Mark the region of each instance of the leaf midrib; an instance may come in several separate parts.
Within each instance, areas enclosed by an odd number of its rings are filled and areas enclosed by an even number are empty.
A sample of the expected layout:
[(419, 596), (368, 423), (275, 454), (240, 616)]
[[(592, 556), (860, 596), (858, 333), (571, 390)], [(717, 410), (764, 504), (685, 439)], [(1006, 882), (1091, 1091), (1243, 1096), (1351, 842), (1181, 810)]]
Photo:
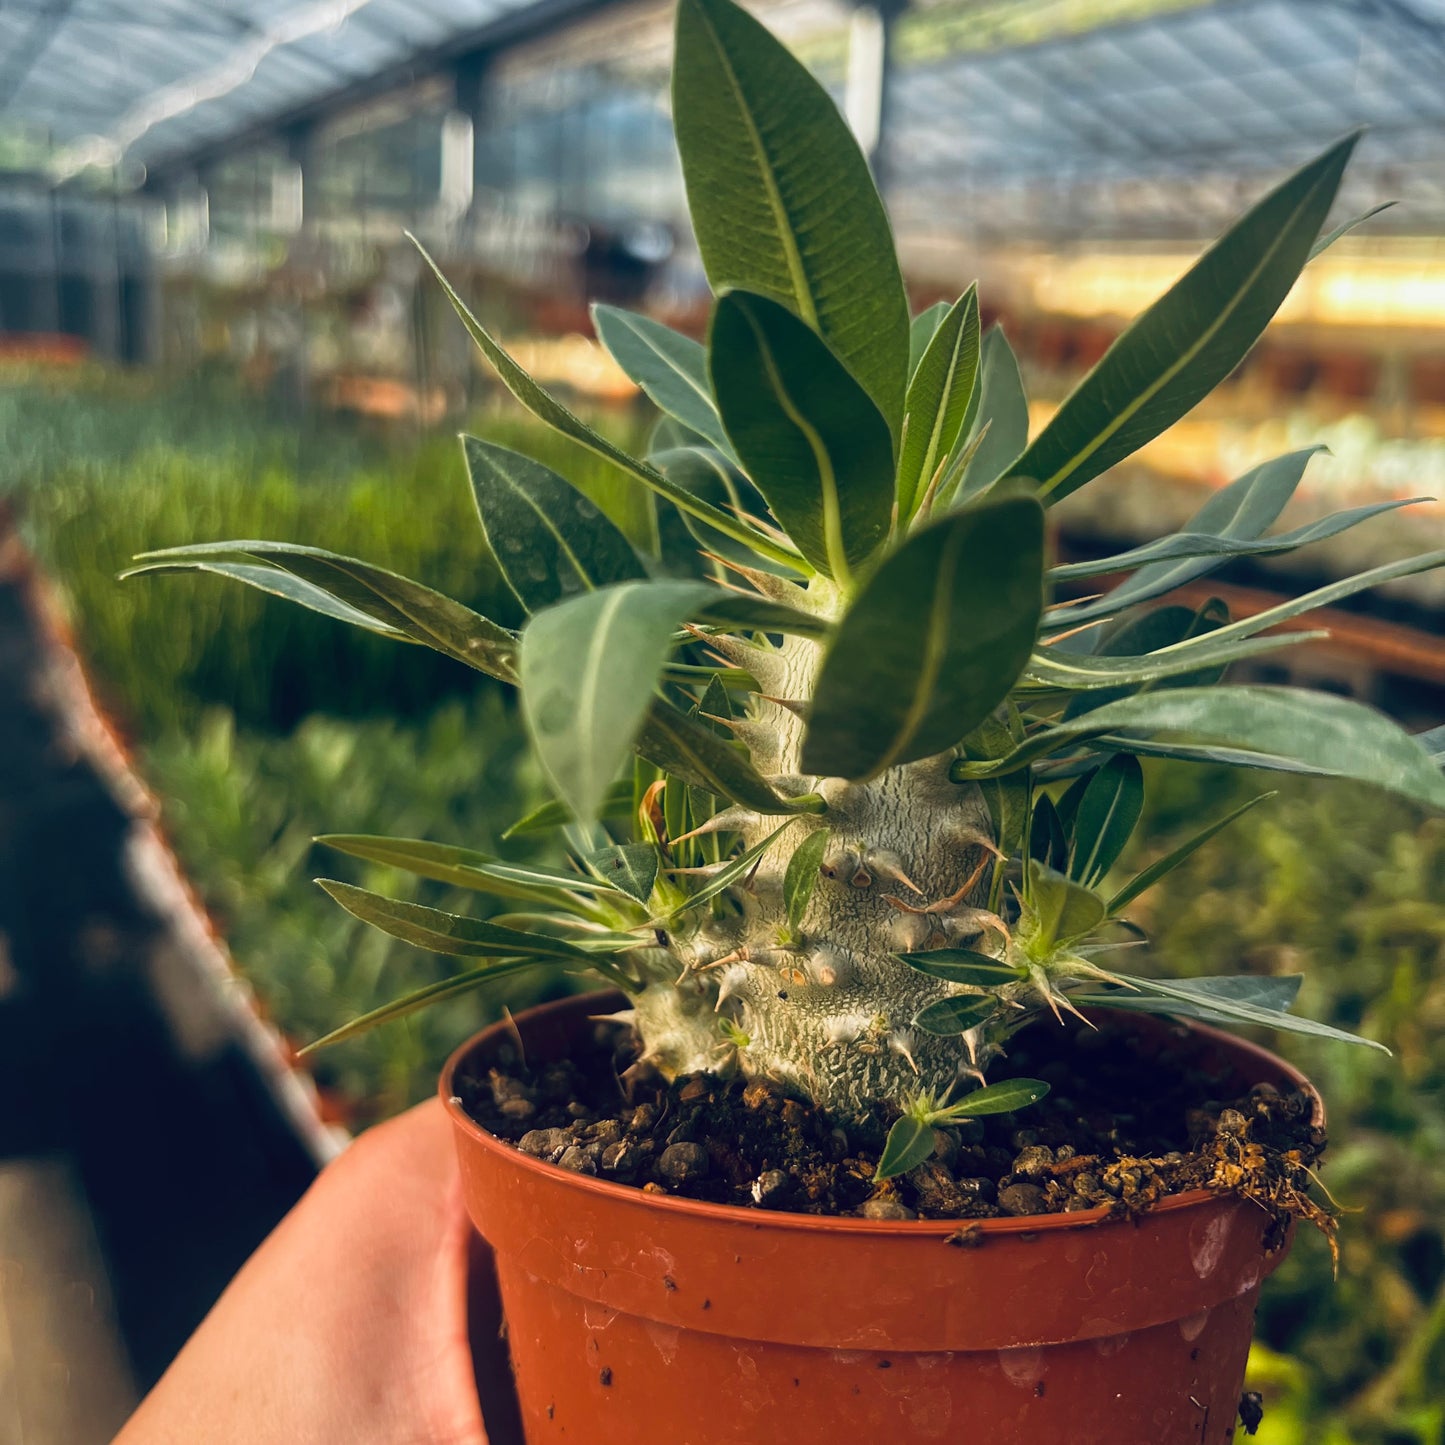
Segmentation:
[(720, 66), (727, 78), (762, 177), (765, 194), (772, 212), (797, 302), (803, 317), (815, 330), (819, 329), (819, 318), (805, 268), (773, 168), (771, 156), (757, 127), (743, 87), (729, 59), (721, 37), (701, 4), (694, 7), (700, 22), (705, 28), (711, 40)]

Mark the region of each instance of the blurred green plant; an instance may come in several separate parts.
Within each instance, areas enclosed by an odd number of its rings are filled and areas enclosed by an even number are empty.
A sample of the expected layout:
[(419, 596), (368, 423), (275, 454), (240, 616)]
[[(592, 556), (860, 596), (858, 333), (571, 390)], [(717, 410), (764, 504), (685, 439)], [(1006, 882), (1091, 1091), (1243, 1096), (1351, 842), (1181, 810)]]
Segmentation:
[[(1226, 838), (1196, 854), (1151, 895), (1139, 916), (1154, 938), (1154, 952), (1172, 975), (1305, 973), (1300, 1009), (1388, 1044), (1397, 1057), (1324, 1046), (1306, 1038), (1282, 1035), (1268, 1041), (1304, 1069), (1321, 1088), (1338, 1145), (1329, 1158), (1325, 1183), (1350, 1213), (1342, 1221), (1340, 1273), (1334, 1282), (1324, 1241), (1303, 1237), (1262, 1298), (1252, 1379), (1266, 1397), (1266, 1417), (1258, 1438), (1267, 1445), (1436, 1445), (1445, 1440), (1445, 1172), (1445, 1054), (1438, 1043), (1445, 1031), (1445, 819), (1357, 786), (1282, 779), (1275, 800), (1240, 819)], [(1162, 766), (1151, 769), (1145, 833), (1150, 850), (1162, 856), (1189, 834), (1201, 807), (1224, 808), (1249, 794), (1248, 783), (1221, 770)]]
[[(401, 818), (469, 848), (493, 850), (507, 813), (541, 797), (540, 779), (500, 694), (488, 691), (469, 701), (450, 700), (419, 721), (307, 719), (285, 739), (238, 730), (225, 710), (213, 710), (193, 729), (174, 732), (141, 752), (144, 771), (165, 800), (164, 826), (268, 1016), (300, 1043), (331, 1027), (338, 1006), (361, 1011), (452, 973), (449, 961), (411, 949), (345, 916), (308, 880), (318, 858), (313, 835), (336, 825), (372, 832)], [(358, 1124), (385, 1117), (433, 1091), (438, 1062), (460, 1040), (507, 1007), (522, 1008), (541, 998), (545, 981), (523, 975), (495, 995), (470, 995), (341, 1046), (314, 1062), (318, 1082), (339, 1092)], [(346, 860), (350, 882), (403, 890), (408, 898), (442, 907), (459, 905), (463, 893), (382, 866)]]
[[(196, 724), (204, 708), (227, 705), (242, 725), (284, 731), (317, 710), (343, 716), (422, 717), (443, 698), (470, 695), (480, 683), (476, 676), (421, 647), (399, 648), (256, 594), (177, 577), (148, 588), (117, 588), (114, 577), (134, 552), (148, 545), (224, 536), (297, 539), (339, 551), (360, 551), (506, 619), (516, 607), (486, 551), (462, 477), (461, 450), (450, 436), (390, 445), (337, 422), (288, 423), (242, 391), (206, 380), (166, 385), (124, 373), (88, 368), (72, 373), (13, 371), (0, 391), (0, 495), (16, 503), (24, 534), (57, 583), (99, 690), (122, 725), (144, 739)], [(510, 412), (493, 409), (474, 421), (475, 427), (549, 463), (582, 468), (584, 484), (601, 504), (627, 520), (625, 490), (614, 468)], [(610, 429), (625, 438), (629, 422), (612, 420)]]

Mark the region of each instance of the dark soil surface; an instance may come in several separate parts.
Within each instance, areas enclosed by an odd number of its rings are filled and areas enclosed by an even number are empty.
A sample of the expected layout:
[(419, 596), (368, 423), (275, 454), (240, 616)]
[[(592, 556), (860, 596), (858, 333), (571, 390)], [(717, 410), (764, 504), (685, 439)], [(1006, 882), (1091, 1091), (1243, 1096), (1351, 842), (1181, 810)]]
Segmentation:
[(1105, 1206), (1113, 1212), (1136, 1212), (1175, 1192), (1204, 1187), (1248, 1194), (1275, 1213), (1332, 1225), (1308, 1198), (1311, 1167), (1325, 1148), (1324, 1132), (1311, 1123), (1312, 1101), (1301, 1093), (1282, 1094), (1267, 1083), (1220, 1079), (1183, 1028), (1156, 1026), (1151, 1037), (1105, 1023), (1098, 1032), (1048, 1023), (1016, 1036), (1006, 1065), (991, 1072), (990, 1083), (1012, 1075), (1044, 1078), (1053, 1086), (1049, 1096), (1023, 1113), (973, 1120), (939, 1132), (933, 1157), (906, 1175), (878, 1186), (872, 1177), (893, 1114), (880, 1110), (858, 1119), (837, 1119), (764, 1083), (697, 1075), (669, 1082), (655, 1075), (618, 1082), (637, 1054), (630, 1030), (601, 1023), (588, 1049), (569, 1061), (529, 1068), (515, 1055), (485, 1077), (457, 1077), (467, 1112), (486, 1128), (525, 1153), (565, 1168), (657, 1192), (747, 1207), (889, 1219), (917, 1218), (971, 1220), (1070, 1212)]

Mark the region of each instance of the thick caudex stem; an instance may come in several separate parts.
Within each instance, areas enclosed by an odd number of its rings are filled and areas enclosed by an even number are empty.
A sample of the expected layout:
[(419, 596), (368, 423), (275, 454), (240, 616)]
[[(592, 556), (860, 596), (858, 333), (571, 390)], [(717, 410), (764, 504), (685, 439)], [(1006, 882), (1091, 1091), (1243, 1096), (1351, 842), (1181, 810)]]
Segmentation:
[[(669, 1073), (718, 1068), (720, 1043), (743, 1070), (805, 1093), (831, 1109), (848, 1112), (927, 1088), (944, 1093), (977, 1067), (978, 1040), (925, 1033), (913, 1022), (925, 1006), (960, 990), (898, 962), (896, 952), (972, 943), (991, 952), (1008, 937), (1004, 923), (984, 907), (995, 847), (978, 790), (949, 781), (947, 755), (890, 769), (869, 783), (800, 777), (804, 722), (792, 700), (810, 697), (821, 654), (817, 642), (789, 636), (777, 650), (751, 649), (751, 667), (739, 643), (728, 646), (729, 661), (769, 674), (745, 724), (732, 730), (746, 741), (757, 770), (821, 793), (829, 805), (825, 815), (797, 818), (765, 854), (746, 888), (732, 889), (730, 913), (719, 919), (707, 908), (674, 928), (673, 957), (636, 999), (637, 1020), (653, 1061)], [(796, 928), (789, 927), (783, 885), (790, 858), (802, 842), (820, 827), (830, 835), (806, 909)], [(779, 820), (734, 809), (723, 825), (751, 847), (777, 828)], [(808, 601), (820, 603), (816, 583)]]

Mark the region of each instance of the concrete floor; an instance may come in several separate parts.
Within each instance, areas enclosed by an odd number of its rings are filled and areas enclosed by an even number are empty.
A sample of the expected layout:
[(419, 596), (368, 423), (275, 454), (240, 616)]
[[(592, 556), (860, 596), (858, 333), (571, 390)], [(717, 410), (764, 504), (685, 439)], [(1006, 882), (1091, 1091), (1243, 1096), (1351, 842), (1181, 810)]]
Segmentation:
[(296, 1200), (338, 1142), (324, 1130), (304, 1081), (290, 1072), (276, 1038), (264, 1028), (153, 822), (154, 808), (101, 719), (40, 581), (0, 517), (0, 1445), (102, 1445), (165, 1367), (245, 1258)]

